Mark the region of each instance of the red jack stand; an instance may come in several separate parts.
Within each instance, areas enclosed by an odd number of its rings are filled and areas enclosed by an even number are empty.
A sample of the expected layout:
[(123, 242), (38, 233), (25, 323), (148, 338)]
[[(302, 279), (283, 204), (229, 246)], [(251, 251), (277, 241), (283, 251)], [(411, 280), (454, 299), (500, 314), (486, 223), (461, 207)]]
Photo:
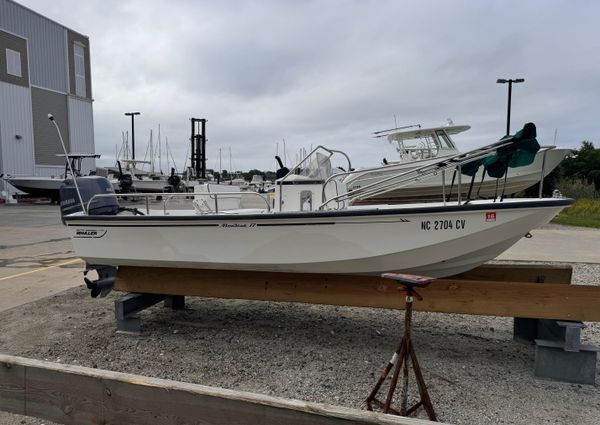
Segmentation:
[[(368, 410), (372, 411), (374, 405), (382, 409), (384, 413), (390, 413), (402, 416), (409, 416), (422, 406), (427, 413), (429, 420), (438, 421), (415, 353), (411, 337), (411, 329), (413, 296), (420, 300), (424, 300), (413, 288), (425, 288), (436, 279), (427, 277), (404, 274), (384, 273), (381, 277), (393, 280), (404, 287), (406, 294), (405, 323), (404, 335), (392, 358), (384, 370), (377, 383), (366, 400)], [(409, 357), (412, 364), (421, 400), (407, 409), (409, 376), (408, 365)], [(403, 369), (402, 394), (400, 411), (391, 407), (393, 396), (396, 389), (401, 368)], [(378, 400), (376, 396), (395, 364), (395, 368), (385, 402)]]

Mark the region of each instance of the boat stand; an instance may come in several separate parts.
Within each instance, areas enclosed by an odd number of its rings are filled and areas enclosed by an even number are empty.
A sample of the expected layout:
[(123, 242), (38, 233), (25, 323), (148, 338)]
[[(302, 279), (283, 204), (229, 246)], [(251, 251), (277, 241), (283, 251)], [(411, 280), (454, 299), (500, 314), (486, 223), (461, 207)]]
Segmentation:
[[(425, 288), (436, 279), (432, 278), (403, 274), (385, 273), (381, 277), (396, 281), (403, 289), (406, 294), (405, 319), (404, 335), (392, 358), (388, 363), (366, 401), (368, 410), (373, 412), (373, 405), (377, 406), (385, 413), (390, 413), (402, 416), (408, 416), (417, 411), (420, 407), (424, 407), (430, 421), (437, 421), (436, 415), (418, 362), (412, 341), (411, 332), (413, 296), (422, 301), (422, 297), (414, 288)], [(412, 365), (421, 399), (411, 407), (407, 407), (408, 400), (409, 368), (408, 363), (410, 358)], [(401, 369), (403, 373), (402, 380), (401, 405), (400, 410), (394, 409), (391, 405)], [(385, 401), (384, 403), (376, 397), (393, 367), (395, 367)]]
[(164, 300), (164, 307), (176, 310), (180, 310), (185, 308), (185, 297), (178, 295), (173, 296), (156, 294), (134, 293), (129, 293), (115, 300), (115, 315), (117, 327), (117, 331), (121, 333), (134, 334), (139, 334), (141, 331), (141, 319), (140, 312)]
[(586, 326), (583, 322), (571, 320), (559, 320), (515, 318), (514, 329), (514, 340), (521, 343), (530, 344), (535, 344), (534, 373), (536, 377), (563, 382), (592, 385), (596, 385), (597, 367), (597, 357), (600, 347), (581, 343), (581, 332)]

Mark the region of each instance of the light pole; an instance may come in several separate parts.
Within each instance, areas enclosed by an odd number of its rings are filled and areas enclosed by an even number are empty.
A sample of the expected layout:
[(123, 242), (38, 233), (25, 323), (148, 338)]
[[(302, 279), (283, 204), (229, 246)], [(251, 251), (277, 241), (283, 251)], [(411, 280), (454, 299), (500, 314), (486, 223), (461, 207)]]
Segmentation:
[(511, 107), (512, 85), (514, 83), (522, 83), (525, 81), (522, 77), (517, 79), (497, 79), (497, 83), (501, 84), (508, 83), (508, 97), (507, 120), (507, 126), (506, 135), (510, 135), (510, 123)]
[(123, 115), (127, 116), (131, 116), (132, 137), (132, 159), (135, 159), (135, 141), (134, 122), (134, 116), (142, 114), (139, 112), (128, 112)]

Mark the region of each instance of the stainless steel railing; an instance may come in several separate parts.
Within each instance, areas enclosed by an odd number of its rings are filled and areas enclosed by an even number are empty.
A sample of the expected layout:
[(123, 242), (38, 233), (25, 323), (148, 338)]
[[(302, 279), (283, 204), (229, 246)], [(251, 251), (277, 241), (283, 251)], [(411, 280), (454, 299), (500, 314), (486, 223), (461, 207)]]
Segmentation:
[(168, 215), (168, 210), (167, 205), (175, 198), (181, 198), (194, 200), (199, 197), (208, 197), (215, 201), (215, 208), (214, 213), (219, 213), (218, 202), (219, 197), (223, 198), (228, 195), (253, 196), (259, 197), (265, 203), (267, 211), (272, 210), (269, 201), (263, 195), (256, 192), (248, 191), (237, 191), (235, 192), (203, 192), (162, 194), (150, 193), (131, 193), (97, 194), (93, 196), (87, 203), (84, 213), (87, 214), (93, 201), (98, 198), (112, 197), (123, 198), (127, 197), (134, 198), (144, 198), (145, 204), (146, 214), (149, 214), (150, 210), (150, 198), (162, 197), (162, 206), (164, 215)]

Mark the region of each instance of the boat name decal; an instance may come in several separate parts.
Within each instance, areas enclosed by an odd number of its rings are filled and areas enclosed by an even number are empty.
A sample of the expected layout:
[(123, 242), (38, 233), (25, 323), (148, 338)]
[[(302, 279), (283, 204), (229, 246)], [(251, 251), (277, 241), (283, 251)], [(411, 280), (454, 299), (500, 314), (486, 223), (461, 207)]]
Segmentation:
[(92, 229), (76, 229), (75, 233), (74, 238), (102, 238), (107, 232), (107, 230), (103, 229), (96, 230)]
[(496, 212), (486, 212), (485, 221), (488, 222), (495, 222), (496, 220)]
[(425, 220), (421, 221), (421, 230), (425, 231), (438, 230), (464, 230), (466, 226), (466, 219), (457, 219), (455, 220), (445, 219), (442, 220)]
[(251, 228), (256, 227), (256, 223), (223, 223), (219, 225), (222, 228)]

